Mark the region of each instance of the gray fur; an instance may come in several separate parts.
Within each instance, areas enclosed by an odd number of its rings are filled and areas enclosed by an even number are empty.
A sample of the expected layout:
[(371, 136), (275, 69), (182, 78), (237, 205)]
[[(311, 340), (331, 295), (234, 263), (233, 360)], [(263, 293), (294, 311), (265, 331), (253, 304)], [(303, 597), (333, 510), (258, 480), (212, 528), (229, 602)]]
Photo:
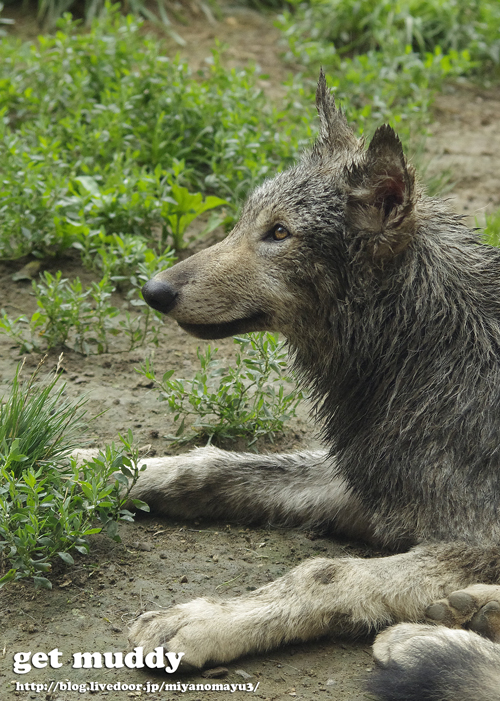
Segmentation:
[[(145, 299), (154, 307), (169, 313), (185, 330), (203, 339), (247, 331), (266, 329), (283, 332), (299, 377), (313, 392), (316, 416), (328, 448), (323, 454), (253, 456), (203, 449), (187, 456), (154, 460), (137, 486), (134, 496), (151, 500), (161, 512), (185, 518), (228, 515), (239, 521), (274, 521), (291, 524), (319, 523), (400, 552), (417, 545), (407, 553), (374, 560), (311, 561), (251, 595), (230, 601), (199, 600), (162, 612), (150, 612), (138, 620), (131, 631), (132, 642), (154, 648), (160, 641), (185, 654), (185, 661), (195, 666), (224, 661), (295, 639), (305, 640), (326, 632), (377, 629), (392, 623), (423, 620), (427, 607), (463, 588), (500, 582), (499, 457), (500, 385), (500, 250), (485, 246), (441, 201), (425, 197), (391, 127), (378, 129), (367, 149), (357, 140), (334, 103), (321, 74), (316, 95), (321, 132), (312, 150), (293, 168), (264, 183), (250, 195), (235, 230), (224, 241), (161, 273), (144, 288)], [(495, 608), (500, 599), (498, 587), (487, 587), (465, 618), (448, 616), (450, 625), (469, 625), (476, 615), (488, 619), (482, 630), (494, 638), (500, 630)]]
[(500, 694), (499, 682), (500, 654), (499, 646), (469, 631), (448, 629), (441, 626), (435, 627), (416, 624), (402, 624), (389, 628), (379, 635), (374, 646), (374, 655), (379, 671), (369, 679), (368, 690), (388, 701), (484, 701), (498, 701)]

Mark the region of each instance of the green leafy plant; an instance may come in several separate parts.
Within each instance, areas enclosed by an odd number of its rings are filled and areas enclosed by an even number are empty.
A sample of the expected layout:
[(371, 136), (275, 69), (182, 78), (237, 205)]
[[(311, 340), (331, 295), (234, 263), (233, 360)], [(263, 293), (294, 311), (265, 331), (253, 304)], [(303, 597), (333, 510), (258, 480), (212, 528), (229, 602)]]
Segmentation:
[[(73, 458), (68, 466), (49, 462), (38, 468), (25, 468), (18, 478), (11, 469), (11, 463), (30, 459), (19, 451), (19, 439), (14, 439), (6, 453), (0, 456), (0, 557), (11, 567), (0, 579), (0, 588), (10, 581), (31, 576), (36, 587), (51, 589), (51, 581), (44, 575), (51, 571), (54, 560), (58, 558), (68, 565), (74, 564), (73, 549), (85, 555), (89, 552), (89, 536), (103, 531), (114, 540), (119, 541), (118, 524), (120, 520), (133, 521), (133, 514), (125, 507), (132, 487), (144, 465), (140, 467), (137, 452), (131, 457), (118, 453), (113, 446), (92, 460), (78, 466)], [(139, 500), (132, 500), (133, 507), (148, 511), (148, 505)], [(122, 440), (124, 447), (129, 447), (131, 436)]]
[[(184, 237), (187, 228), (199, 215), (229, 202), (215, 196), (208, 196), (204, 199), (201, 193), (190, 193), (187, 188), (172, 183), (169, 196), (163, 198), (160, 212), (165, 225), (162, 231), (161, 245), (165, 245), (168, 233), (171, 237), (175, 251), (185, 248), (187, 244)], [(199, 236), (200, 237), (223, 222), (224, 217), (217, 217), (212, 219)]]
[(120, 289), (138, 288), (141, 284), (142, 279), (147, 280), (160, 270), (170, 267), (175, 261), (174, 251), (168, 247), (160, 255), (148, 247), (148, 243), (143, 237), (131, 235), (106, 234), (101, 230), (91, 230), (86, 226), (80, 226), (77, 234), (78, 240), (72, 245), (80, 251), (83, 264), (89, 269), (100, 273)]
[(500, 41), (497, 30), (500, 19), (500, 8), (495, 0), (403, 0), (395, 3), (390, 0), (313, 0), (307, 4), (292, 1), (296, 9), (295, 20), (302, 31), (309, 27), (311, 38), (331, 43), (337, 53), (344, 55), (362, 54), (373, 50), (384, 51), (395, 47), (398, 52), (406, 46), (410, 46), (412, 51), (423, 54), (434, 51), (438, 46), (443, 53), (467, 49), (474, 60), (478, 59), (499, 62)]
[[(119, 237), (122, 248), (125, 240), (129, 241), (129, 247), (134, 248), (132, 235), (112, 233), (127, 230), (140, 237), (143, 251), (148, 241), (139, 233), (145, 229), (160, 231), (158, 246), (161, 250), (166, 249), (168, 240), (176, 251), (186, 247), (185, 233), (188, 226), (198, 217), (208, 211), (230, 203), (213, 195), (205, 198), (200, 192), (194, 193), (179, 184), (183, 179), (183, 174), (186, 169), (184, 160), (178, 161), (174, 159), (170, 173), (157, 166), (152, 177), (144, 175), (138, 180), (130, 177), (123, 183), (108, 181), (102, 191), (96, 179), (89, 176), (81, 176), (69, 185), (70, 196), (60, 199), (58, 205), (75, 226), (74, 233), (78, 240), (72, 245), (77, 248), (86, 248), (81, 239), (82, 233), (109, 243), (109, 236)], [(225, 221), (226, 214), (215, 215), (203, 230), (200, 237)]]
[(30, 254), (40, 257), (56, 256), (81, 240), (79, 234), (84, 228), (110, 235), (139, 235), (160, 255), (175, 235), (178, 245), (184, 246), (191, 233), (185, 228), (199, 215), (227, 201), (219, 220), (229, 224), (247, 191), (277, 169), (293, 162), (311, 134), (304, 111), (289, 110), (286, 122), (277, 133), (276, 124), (283, 116), (269, 104), (256, 84), (255, 69), (229, 70), (220, 62), (221, 46), (214, 52), (213, 61), (194, 76), (179, 58), (166, 58), (162, 43), (143, 35), (139, 19), (123, 15), (109, 5), (86, 33), (82, 33), (68, 15), (59, 20), (56, 36), (40, 36), (35, 44), (8, 37), (0, 43), (0, 157), (3, 165), (0, 183), (0, 257), (11, 260)]
[(438, 46), (431, 52), (419, 53), (412, 51), (410, 46), (402, 46), (397, 50), (371, 50), (366, 53), (350, 56), (344, 56), (336, 51), (333, 45), (321, 40), (306, 41), (299, 32), (292, 31), (288, 36), (289, 56), (296, 60), (301, 56), (303, 64), (307, 64), (308, 79), (297, 75), (289, 84), (290, 91), (294, 93), (310, 94), (315, 88), (318, 67), (323, 64), (328, 72), (328, 84), (332, 88), (339, 103), (345, 102), (349, 107), (349, 120), (353, 122), (360, 133), (370, 138), (377, 126), (389, 122), (408, 145), (413, 137), (413, 147), (417, 149), (431, 114), (430, 109), (434, 96), (444, 82), (467, 72), (472, 64), (468, 52), (451, 50), (445, 55)]
[(201, 368), (191, 380), (175, 379), (173, 370), (166, 372), (161, 379), (157, 380), (151, 360), (147, 360), (137, 371), (156, 384), (160, 390), (160, 398), (168, 403), (170, 411), (174, 413), (174, 421), (181, 421), (176, 435), (167, 437), (177, 442), (187, 442), (195, 439), (210, 443), (245, 438), (251, 447), (261, 436), (272, 440), (276, 432), (283, 430), (284, 423), (294, 415), (297, 405), (303, 394), (295, 389), (286, 390), (284, 383), (290, 381), (286, 374), (286, 355), (283, 342), (279, 342), (277, 335), (269, 333), (258, 333), (234, 338), (235, 343), (238, 347), (234, 366), (226, 366), (216, 359), (217, 349), (212, 350), (210, 346), (203, 352), (198, 348), (198, 357)]
[[(120, 436), (121, 450), (112, 445), (94, 458), (79, 465), (71, 455), (81, 442), (86, 418), (85, 399), (72, 402), (63, 399), (65, 384), (59, 384), (58, 368), (53, 377), (40, 379), (41, 364), (26, 382), (22, 380), (22, 364), (18, 367), (8, 393), (3, 396), (0, 409), (0, 588), (10, 581), (31, 576), (36, 587), (51, 588), (51, 582), (46, 576), (56, 558), (73, 565), (74, 560), (71, 552), (75, 550), (85, 554), (89, 551), (89, 536), (103, 530), (115, 540), (119, 540), (118, 521), (134, 519), (127, 507), (130, 492), (142, 469), (138, 449), (134, 446), (131, 431), (124, 437)], [(133, 507), (148, 511), (148, 506), (139, 500), (133, 500)]]
[[(24, 314), (12, 320), (2, 309), (0, 320), (0, 333), (6, 333), (20, 348), (21, 352), (43, 351), (66, 346), (85, 355), (129, 351), (149, 341), (157, 345), (162, 316), (146, 305), (142, 298), (130, 299), (132, 307), (144, 307), (141, 315), (133, 315), (127, 310), (123, 313), (111, 303), (111, 297), (116, 288), (105, 276), (100, 282), (92, 282), (90, 286), (84, 287), (79, 278), (69, 281), (58, 271), (54, 276), (45, 270), (39, 282), (33, 281), (33, 288), (37, 301), (38, 310), (28, 318)], [(131, 289), (136, 293), (143, 278), (148, 278), (148, 269), (146, 261), (134, 278), (135, 286)], [(110, 344), (116, 337), (125, 338), (125, 345)]]
[(340, 102), (345, 101), (349, 108), (349, 117), (357, 126), (360, 132), (370, 137), (377, 126), (383, 122), (390, 123), (411, 149), (418, 149), (431, 115), (431, 106), (434, 96), (447, 81), (472, 73), (477, 69), (493, 72), (500, 68), (500, 41), (497, 30), (500, 20), (500, 5), (493, 0), (470, 2), (466, 0), (405, 0), (395, 3), (390, 0), (312, 0), (306, 3), (293, 2), (293, 9), (282, 14), (278, 22), (287, 42), (287, 58), (303, 68), (302, 73), (291, 82), (291, 90), (295, 95), (301, 84), (304, 92), (312, 93), (320, 64), (327, 71), (329, 84)]
[[(11, 334), (14, 328), (14, 340), (22, 342), (21, 351), (38, 350), (48, 350), (68, 345), (70, 335), (73, 330), (75, 350), (89, 354), (91, 344), (95, 345), (98, 353), (106, 352), (108, 347), (108, 333), (113, 327), (110, 320), (118, 315), (118, 309), (108, 303), (113, 287), (104, 280), (99, 283), (93, 283), (91, 287), (84, 288), (78, 277), (72, 283), (63, 278), (61, 271), (53, 275), (45, 271), (39, 282), (33, 280), (33, 289), (36, 296), (38, 309), (29, 320), (23, 315), (12, 322), (4, 312), (0, 325), (1, 330)], [(22, 326), (29, 332), (29, 338), (23, 339), (23, 334), (18, 332)]]

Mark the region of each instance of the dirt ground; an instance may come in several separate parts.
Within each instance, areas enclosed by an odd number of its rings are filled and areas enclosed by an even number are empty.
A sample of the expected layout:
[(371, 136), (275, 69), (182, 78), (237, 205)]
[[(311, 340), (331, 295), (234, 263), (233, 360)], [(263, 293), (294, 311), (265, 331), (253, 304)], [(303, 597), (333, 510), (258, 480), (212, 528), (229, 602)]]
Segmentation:
[[(90, 556), (78, 558), (75, 568), (57, 567), (51, 576), (52, 591), (35, 591), (30, 582), (12, 584), (0, 592), (2, 627), (0, 634), (0, 696), (67, 701), (84, 692), (80, 684), (112, 685), (90, 692), (97, 698), (117, 699), (142, 697), (170, 700), (183, 696), (190, 701), (206, 698), (246, 698), (249, 691), (222, 692), (153, 690), (163, 682), (202, 685), (209, 683), (252, 684), (256, 698), (272, 700), (325, 698), (334, 701), (357, 701), (368, 698), (362, 685), (372, 669), (371, 639), (352, 641), (330, 638), (239, 660), (227, 666), (223, 676), (211, 680), (201, 674), (156, 676), (139, 669), (77, 669), (72, 666), (73, 653), (126, 651), (127, 626), (143, 610), (165, 608), (201, 595), (237, 596), (272, 580), (309, 556), (370, 556), (378, 554), (355, 543), (342, 542), (313, 533), (270, 528), (249, 528), (223, 522), (174, 522), (151, 515), (121, 527), (122, 544), (116, 544), (102, 536), (94, 536)], [(153, 355), (158, 373), (174, 367), (181, 376), (190, 377), (196, 370), (196, 349), (200, 342), (186, 336), (175, 324), (167, 320), (160, 348), (84, 358), (72, 352), (65, 353), (63, 364), (69, 398), (88, 394), (90, 415), (108, 410), (90, 429), (90, 445), (98, 446), (117, 439), (130, 426), (139, 445), (150, 445), (150, 454), (169, 454), (173, 450), (164, 436), (173, 431), (172, 419), (147, 383), (134, 369), (148, 355)], [(435, 118), (427, 144), (432, 171), (449, 170), (453, 184), (449, 206), (468, 215), (471, 224), (500, 207), (500, 155), (500, 90), (461, 85), (448, 88), (436, 101)], [(279, 36), (269, 16), (229, 6), (214, 25), (204, 17), (194, 18), (189, 25), (176, 27), (188, 44), (180, 50), (196, 67), (208, 54), (216, 36), (228, 43), (227, 59), (229, 66), (255, 61), (272, 77), (261, 85), (276, 100), (282, 93), (279, 83), (289, 70), (279, 59)], [(1, 305), (11, 316), (35, 310), (30, 285), (25, 281), (13, 282), (12, 275), (25, 261), (0, 265)], [(56, 647), (62, 654), (60, 668), (33, 669), (25, 674), (13, 673), (13, 654), (20, 652), (48, 652)], [(262, 444), (263, 450), (317, 446), (313, 427), (306, 421), (305, 410), (275, 446)], [(0, 383), (11, 380), (20, 356), (5, 337), (0, 336)], [(48, 263), (46, 268), (89, 279), (71, 260)], [(231, 353), (232, 340), (216, 343), (225, 357)], [(35, 366), (40, 358), (28, 355), (26, 372)], [(55, 353), (46, 360), (49, 369), (57, 363)], [(55, 680), (72, 688), (48, 688)], [(120, 681), (121, 690), (111, 688)]]

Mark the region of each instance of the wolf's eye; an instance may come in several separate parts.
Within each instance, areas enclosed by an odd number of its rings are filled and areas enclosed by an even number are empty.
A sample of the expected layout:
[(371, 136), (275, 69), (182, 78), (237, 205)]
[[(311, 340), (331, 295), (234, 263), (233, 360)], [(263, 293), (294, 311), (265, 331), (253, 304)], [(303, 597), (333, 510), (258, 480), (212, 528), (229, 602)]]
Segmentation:
[(277, 241), (281, 241), (285, 239), (290, 236), (290, 232), (283, 226), (278, 224), (273, 228), (272, 232), (272, 236), (273, 240)]

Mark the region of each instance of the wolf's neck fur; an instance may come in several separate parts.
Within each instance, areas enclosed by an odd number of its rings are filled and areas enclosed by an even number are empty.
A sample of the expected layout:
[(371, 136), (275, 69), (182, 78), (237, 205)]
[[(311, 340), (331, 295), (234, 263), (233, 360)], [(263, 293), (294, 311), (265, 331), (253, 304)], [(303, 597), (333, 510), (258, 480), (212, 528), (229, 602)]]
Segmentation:
[[(497, 433), (500, 400), (500, 251), (472, 243), (472, 234), (459, 224), (446, 233), (423, 230), (382, 285), (375, 277), (362, 288), (347, 287), (345, 298), (330, 315), (324, 314), (325, 324), (311, 337), (291, 344), (298, 372), (311, 387), (324, 434), (337, 457), (341, 471), (359, 495), (379, 502), (381, 514), (394, 512), (394, 494), (399, 500), (403, 523), (392, 525), (401, 532), (412, 533), (423, 518), (432, 524), (433, 533), (443, 530), (441, 521), (448, 519), (453, 530), (459, 514), (443, 514), (443, 519), (422, 511), (437, 508), (432, 499), (433, 482), (441, 482), (437, 490), (474, 490), (495, 497), (489, 501), (496, 504), (500, 494), (500, 470), (491, 469), (491, 462), (500, 467), (500, 438)], [(393, 494), (391, 505), (385, 501), (387, 493)]]

